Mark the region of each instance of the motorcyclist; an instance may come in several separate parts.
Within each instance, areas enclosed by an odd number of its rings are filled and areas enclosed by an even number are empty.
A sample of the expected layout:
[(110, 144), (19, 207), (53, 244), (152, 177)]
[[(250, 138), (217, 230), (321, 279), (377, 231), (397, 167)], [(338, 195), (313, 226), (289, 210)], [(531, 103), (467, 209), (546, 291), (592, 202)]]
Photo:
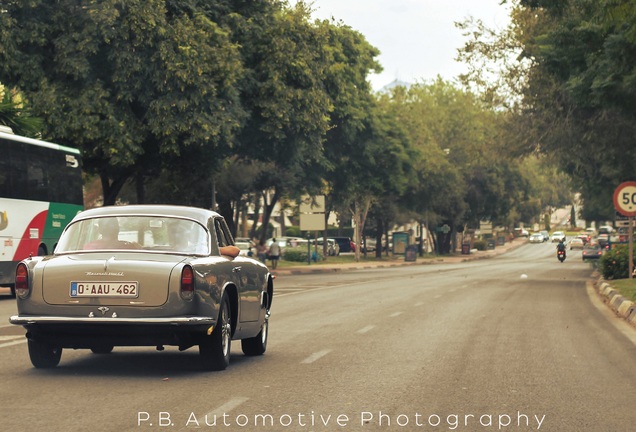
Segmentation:
[(566, 252), (566, 248), (565, 244), (563, 240), (560, 240), (557, 246), (557, 254), (562, 251), (565, 258)]

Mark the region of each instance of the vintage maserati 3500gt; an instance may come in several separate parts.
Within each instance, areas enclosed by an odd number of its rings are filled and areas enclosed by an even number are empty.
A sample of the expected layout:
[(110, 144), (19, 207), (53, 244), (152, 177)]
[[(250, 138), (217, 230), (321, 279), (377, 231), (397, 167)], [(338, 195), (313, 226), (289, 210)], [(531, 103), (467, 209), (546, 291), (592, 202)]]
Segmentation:
[(95, 208), (79, 213), (65, 229), (53, 255), (29, 258), (19, 263), (16, 272), (16, 291), (18, 315), (10, 317), (11, 323), (25, 327), (31, 363), (37, 368), (55, 367), (59, 364), (63, 348), (89, 349), (98, 354), (110, 353), (115, 346), (155, 346), (161, 351), (164, 345), (178, 346), (181, 351), (197, 345), (203, 370), (223, 370), (229, 365), (231, 340), (241, 340), (242, 353), (251, 356), (264, 354), (267, 345), (268, 323), (273, 296), (273, 277), (266, 266), (258, 261), (239, 254), (223, 217), (212, 211), (184, 206), (130, 205)]

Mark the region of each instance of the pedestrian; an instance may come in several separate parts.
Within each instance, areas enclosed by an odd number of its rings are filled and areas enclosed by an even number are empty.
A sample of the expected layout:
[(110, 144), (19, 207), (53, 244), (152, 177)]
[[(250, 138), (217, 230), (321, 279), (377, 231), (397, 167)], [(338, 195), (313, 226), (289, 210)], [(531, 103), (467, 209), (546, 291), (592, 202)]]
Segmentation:
[(262, 263), (266, 263), (267, 255), (267, 247), (262, 239), (256, 246), (257, 257)]
[(273, 241), (269, 249), (268, 253), (271, 264), (272, 269), (276, 269), (280, 255), (281, 249), (276, 239), (277, 238), (273, 238)]

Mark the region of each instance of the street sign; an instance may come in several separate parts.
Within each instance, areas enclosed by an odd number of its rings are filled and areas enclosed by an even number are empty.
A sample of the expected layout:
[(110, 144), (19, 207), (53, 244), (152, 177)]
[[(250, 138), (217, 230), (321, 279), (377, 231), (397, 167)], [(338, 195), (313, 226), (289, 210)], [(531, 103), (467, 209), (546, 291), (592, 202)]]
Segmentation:
[(325, 196), (321, 195), (312, 197), (307, 195), (303, 196), (299, 206), (300, 214), (300, 227), (301, 231), (322, 231), (326, 229), (325, 216)]
[(325, 213), (325, 196), (323, 195), (314, 196), (304, 195), (301, 199), (300, 203), (299, 208), (300, 213)]
[[(624, 216), (632, 217), (636, 216), (636, 182), (634, 181), (622, 182), (615, 191), (613, 198), (615, 209)], [(628, 249), (629, 253), (628, 262), (628, 275), (629, 279), (633, 279), (634, 275), (633, 234), (633, 227), (630, 223), (628, 230), (628, 242), (629, 244)]]
[[(630, 223), (630, 220), (618, 220), (615, 222), (615, 226), (618, 227), (629, 227)], [(636, 227), (636, 221), (635, 219), (631, 219), (631, 223), (632, 227)]]
[(488, 221), (480, 221), (480, 233), (483, 234), (492, 234), (493, 230), (492, 222)]
[(620, 184), (616, 189), (613, 196), (613, 200), (616, 211), (625, 216), (636, 216), (636, 181), (628, 181)]

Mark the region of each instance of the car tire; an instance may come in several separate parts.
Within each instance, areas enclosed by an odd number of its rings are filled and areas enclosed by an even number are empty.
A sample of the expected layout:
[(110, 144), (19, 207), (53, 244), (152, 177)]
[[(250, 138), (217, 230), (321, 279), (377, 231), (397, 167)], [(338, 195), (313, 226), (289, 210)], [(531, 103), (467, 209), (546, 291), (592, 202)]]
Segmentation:
[(230, 361), (231, 339), (231, 311), (227, 294), (224, 294), (220, 304), (219, 317), (216, 325), (211, 335), (205, 336), (199, 345), (199, 352), (202, 366), (204, 370), (219, 371), (226, 369)]
[(241, 344), (242, 350), (245, 355), (252, 356), (258, 356), (264, 354), (266, 350), (268, 337), (268, 319), (266, 319), (262, 325), (261, 330), (257, 336), (250, 338), (242, 339)]
[(30, 339), (28, 339), (28, 350), (31, 362), (35, 368), (52, 368), (57, 366), (61, 360), (62, 348), (49, 345), (49, 344)]
[(114, 346), (110, 345), (104, 345), (100, 346), (96, 346), (89, 349), (95, 354), (108, 354), (112, 352), (114, 348)]

